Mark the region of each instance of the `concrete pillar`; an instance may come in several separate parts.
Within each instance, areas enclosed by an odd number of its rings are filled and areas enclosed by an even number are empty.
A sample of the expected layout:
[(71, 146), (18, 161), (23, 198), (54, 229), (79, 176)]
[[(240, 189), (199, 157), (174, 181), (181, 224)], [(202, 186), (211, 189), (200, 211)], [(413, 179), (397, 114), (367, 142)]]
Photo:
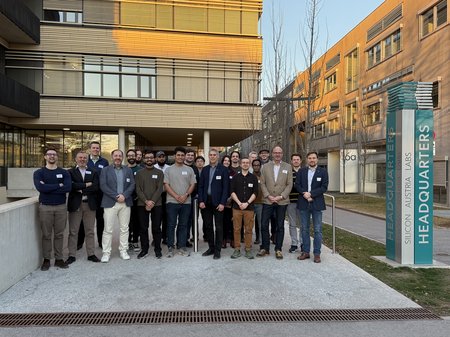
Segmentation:
[(119, 128), (118, 133), (118, 146), (121, 151), (123, 151), (124, 155), (123, 161), (125, 164), (126, 160), (126, 150), (128, 149), (125, 149), (125, 129), (123, 128)]
[(207, 130), (204, 131), (203, 140), (203, 144), (205, 161), (205, 165), (208, 165), (209, 163), (209, 158), (208, 156), (210, 148), (210, 132)]

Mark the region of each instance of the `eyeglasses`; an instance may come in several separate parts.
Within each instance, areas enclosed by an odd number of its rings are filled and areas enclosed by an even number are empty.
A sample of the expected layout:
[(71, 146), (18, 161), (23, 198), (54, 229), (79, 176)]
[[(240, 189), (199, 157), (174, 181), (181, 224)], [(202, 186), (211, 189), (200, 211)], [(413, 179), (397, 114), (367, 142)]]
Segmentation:
[(46, 156), (57, 156), (57, 154), (55, 153), (46, 153)]

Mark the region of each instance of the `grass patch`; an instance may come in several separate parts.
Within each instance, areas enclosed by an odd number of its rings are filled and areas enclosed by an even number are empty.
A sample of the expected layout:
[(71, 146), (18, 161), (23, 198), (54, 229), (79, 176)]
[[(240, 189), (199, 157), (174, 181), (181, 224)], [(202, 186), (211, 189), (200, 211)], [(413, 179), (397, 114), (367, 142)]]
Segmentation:
[[(405, 267), (401, 268), (393, 268), (383, 263), (373, 259), (371, 256), (385, 256), (385, 247), (384, 245), (345, 231), (336, 227), (336, 251), (341, 255), (356, 265), (420, 305), (441, 316), (450, 316), (450, 269), (414, 269)], [(325, 245), (332, 248), (332, 231), (331, 226), (323, 224), (323, 240)]]
[[(334, 193), (332, 194), (335, 198), (337, 207), (373, 216), (384, 218), (386, 217), (385, 206), (386, 208), (385, 198), (381, 197), (367, 196), (366, 194), (364, 201), (361, 194), (348, 194)], [(450, 219), (434, 216), (433, 218), (434, 226), (450, 228)], [(437, 206), (436, 209), (440, 209)]]

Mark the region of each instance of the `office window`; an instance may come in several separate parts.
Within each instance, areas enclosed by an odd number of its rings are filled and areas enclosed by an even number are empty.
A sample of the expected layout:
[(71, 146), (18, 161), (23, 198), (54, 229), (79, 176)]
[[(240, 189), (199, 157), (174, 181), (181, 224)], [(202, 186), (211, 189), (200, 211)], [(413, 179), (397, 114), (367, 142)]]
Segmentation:
[(438, 108), (439, 106), (439, 83), (438, 81), (434, 81), (432, 87), (432, 96), (433, 108)]
[(347, 93), (356, 89), (357, 89), (358, 85), (358, 77), (359, 73), (358, 64), (358, 49), (354, 49), (353, 51), (348, 54), (345, 58), (346, 70), (345, 69), (346, 83), (346, 91)]
[(345, 110), (344, 118), (345, 136), (345, 140), (348, 141), (355, 141), (356, 139), (356, 104), (354, 101), (353, 103), (346, 105)]
[(339, 132), (339, 118), (335, 118), (328, 121), (328, 133), (329, 135), (336, 134)]
[(320, 138), (325, 136), (325, 123), (320, 123), (318, 124), (313, 126), (313, 138)]
[(366, 107), (365, 116), (366, 125), (368, 126), (380, 122), (380, 117), (381, 103), (377, 102)]
[(434, 6), (428, 9), (422, 13), (419, 17), (421, 29), (421, 36), (424, 37), (431, 33), (441, 26), (447, 22), (447, 0), (443, 0), (438, 3)]
[(337, 74), (335, 71), (332, 75), (328, 76), (325, 80), (325, 93), (326, 93), (336, 88), (337, 86)]
[(44, 21), (49, 21), (62, 23), (81, 24), (82, 22), (82, 13), (80, 12), (71, 12), (65, 11), (51, 10), (45, 9), (44, 12)]
[(329, 112), (331, 114), (337, 112), (339, 109), (339, 101), (334, 102), (330, 103), (330, 107)]
[(375, 45), (367, 51), (368, 63), (368, 68), (372, 67), (380, 62), (381, 62), (381, 43), (378, 43)]

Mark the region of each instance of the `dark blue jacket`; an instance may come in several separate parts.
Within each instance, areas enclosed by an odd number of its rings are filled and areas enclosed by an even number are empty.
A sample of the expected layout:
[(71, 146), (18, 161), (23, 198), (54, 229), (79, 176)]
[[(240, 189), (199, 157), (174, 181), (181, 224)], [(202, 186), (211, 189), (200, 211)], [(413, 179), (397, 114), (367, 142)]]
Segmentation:
[(109, 161), (104, 158), (100, 156), (98, 160), (94, 163), (91, 159), (90, 155), (89, 157), (87, 167), (93, 169), (91, 168), (95, 168), (100, 176), (101, 172), (101, 170), (105, 167), (109, 165)]
[[(327, 171), (323, 168), (317, 167), (312, 180), (310, 193), (313, 200), (311, 204), (313, 210), (325, 210), (326, 208), (325, 202), (323, 194), (328, 190), (328, 184), (329, 180)], [(304, 210), (308, 209), (308, 201), (303, 197), (303, 193), (308, 192), (308, 167), (302, 167), (297, 173), (295, 185), (296, 188), (299, 193), (297, 205), (297, 209)]]
[[(212, 204), (215, 208), (220, 204), (225, 206), (228, 198), (230, 196), (229, 187), (229, 172), (227, 168), (220, 164), (218, 164), (215, 170), (213, 178), (211, 184), (211, 194)], [(207, 165), (202, 169), (198, 186), (198, 197), (199, 203), (203, 202), (206, 203), (208, 196), (209, 177), (211, 166)]]
[[(51, 170), (45, 167), (43, 167), (34, 172), (33, 177), (35, 187), (40, 193), (39, 198), (39, 202), (44, 205), (60, 205), (66, 203), (66, 193), (70, 192), (72, 183), (70, 175), (65, 169), (58, 167), (53, 170)], [(60, 186), (61, 183), (64, 186)]]

